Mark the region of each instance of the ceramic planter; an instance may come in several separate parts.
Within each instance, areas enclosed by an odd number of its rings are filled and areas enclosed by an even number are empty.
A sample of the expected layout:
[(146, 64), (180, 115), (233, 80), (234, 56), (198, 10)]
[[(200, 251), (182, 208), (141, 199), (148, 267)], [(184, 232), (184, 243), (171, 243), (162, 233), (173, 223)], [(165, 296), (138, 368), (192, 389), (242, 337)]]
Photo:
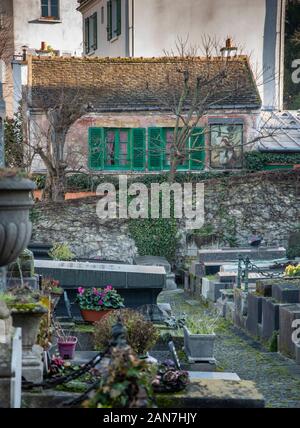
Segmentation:
[(17, 177), (5, 177), (0, 179), (0, 266), (5, 266), (16, 260), (23, 249), (28, 245), (31, 235), (32, 225), (29, 219), (29, 211), (33, 204), (33, 201), (30, 196), (30, 192), (35, 188), (35, 183), (29, 180)]
[(186, 326), (183, 327), (184, 335), (184, 348), (186, 353), (189, 358), (195, 361), (207, 361), (214, 360), (214, 346), (216, 335), (214, 334), (192, 334)]
[(64, 359), (73, 359), (75, 354), (75, 351), (78, 339), (74, 336), (70, 336), (65, 339), (59, 339), (57, 343), (60, 356)]
[(90, 310), (82, 310), (81, 308), (81, 314), (84, 321), (91, 323), (97, 322), (104, 318), (114, 310), (115, 309), (108, 309), (100, 311)]

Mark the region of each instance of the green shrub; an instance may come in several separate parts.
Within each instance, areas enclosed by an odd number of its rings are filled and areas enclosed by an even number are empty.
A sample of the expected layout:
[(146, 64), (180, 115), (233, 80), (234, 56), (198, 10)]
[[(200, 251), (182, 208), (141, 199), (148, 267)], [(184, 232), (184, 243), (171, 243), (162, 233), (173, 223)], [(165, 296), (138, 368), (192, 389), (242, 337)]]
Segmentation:
[(126, 336), (127, 342), (138, 355), (145, 355), (155, 344), (159, 337), (159, 332), (152, 322), (146, 320), (142, 314), (136, 311), (129, 309), (124, 309), (122, 310), (114, 311), (103, 319), (96, 323), (95, 324), (94, 343), (96, 349), (103, 350), (108, 347), (112, 338), (112, 327), (117, 321), (119, 317), (126, 330)]
[(278, 350), (278, 336), (279, 332), (278, 331), (274, 331), (272, 334), (271, 338), (270, 338), (268, 343), (269, 347), (269, 351), (272, 352), (277, 352)]
[(247, 170), (254, 171), (264, 170), (268, 168), (268, 164), (283, 164), (287, 166), (296, 164), (300, 164), (300, 153), (272, 153), (256, 152), (255, 151), (251, 152), (245, 153), (244, 158), (244, 165)]
[(74, 253), (72, 252), (67, 244), (61, 243), (55, 243), (52, 248), (49, 252), (49, 256), (54, 260), (69, 261), (74, 259), (75, 257)]

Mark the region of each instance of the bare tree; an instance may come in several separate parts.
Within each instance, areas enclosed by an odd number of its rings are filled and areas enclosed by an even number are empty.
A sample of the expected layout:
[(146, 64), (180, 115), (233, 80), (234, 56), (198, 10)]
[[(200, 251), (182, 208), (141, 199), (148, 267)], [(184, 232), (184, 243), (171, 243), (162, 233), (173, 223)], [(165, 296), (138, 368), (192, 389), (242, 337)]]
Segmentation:
[[(35, 100), (35, 104), (34, 111), (45, 119), (41, 123), (34, 119), (34, 113), (32, 112), (31, 124), (29, 132), (31, 134), (24, 141), (33, 157), (38, 155), (43, 162), (47, 170), (46, 184), (43, 194), (44, 199), (55, 201), (63, 201), (66, 187), (66, 173), (71, 169), (66, 156), (66, 137), (72, 125), (82, 116), (88, 111), (89, 107), (86, 96), (82, 96), (81, 92), (79, 87), (74, 88), (63, 88), (52, 90), (48, 90), (46, 94)], [(24, 98), (28, 100), (28, 95)]]
[[(177, 39), (175, 52), (165, 52), (166, 57), (175, 60), (177, 77), (172, 74), (172, 82), (169, 78), (167, 67), (166, 72), (168, 83), (172, 90), (160, 95), (159, 102), (175, 116), (175, 122), (173, 140), (169, 146), (169, 152), (164, 154), (169, 158), (170, 170), (169, 178), (170, 182), (174, 181), (175, 174), (179, 166), (185, 164), (190, 158), (195, 163), (203, 163), (203, 158), (198, 153), (216, 150), (211, 147), (206, 147), (198, 142), (201, 138), (211, 132), (208, 127), (198, 127), (201, 120), (212, 109), (217, 110), (220, 106), (233, 104), (236, 96), (249, 89), (243, 77), (234, 73), (237, 68), (232, 65), (238, 61), (242, 62), (239, 52), (243, 47), (233, 47), (230, 37), (226, 41), (226, 47), (222, 49), (219, 40), (209, 36), (203, 36), (201, 46), (197, 47), (188, 45), (188, 39)], [(233, 155), (237, 146), (231, 130), (227, 136), (222, 135), (226, 145), (225, 149)], [(159, 136), (156, 147), (153, 143), (148, 150), (148, 156), (159, 154), (163, 148)], [(255, 81), (258, 87), (261, 83), (264, 71), (254, 74), (249, 68), (249, 79)], [(253, 145), (267, 136), (256, 129), (255, 135), (247, 144)], [(200, 50), (202, 55), (202, 61), (197, 55)], [(238, 146), (245, 146), (243, 140)], [(259, 106), (259, 97), (257, 93), (257, 103)], [(247, 61), (245, 54), (242, 58)]]

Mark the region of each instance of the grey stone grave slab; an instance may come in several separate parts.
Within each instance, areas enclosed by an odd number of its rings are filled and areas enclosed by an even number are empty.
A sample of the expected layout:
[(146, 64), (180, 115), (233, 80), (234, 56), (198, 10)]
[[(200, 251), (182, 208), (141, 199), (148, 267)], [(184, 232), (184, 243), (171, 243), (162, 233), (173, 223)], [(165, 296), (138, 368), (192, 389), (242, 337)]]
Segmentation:
[(220, 261), (224, 262), (229, 261), (234, 261), (238, 260), (239, 254), (245, 257), (249, 256), (250, 260), (271, 260), (285, 258), (286, 256), (286, 249), (283, 247), (266, 247), (260, 246), (259, 248), (249, 247), (213, 249), (204, 249), (198, 250), (198, 258), (199, 262), (211, 262)]
[(235, 288), (234, 291), (234, 324), (241, 328), (245, 328), (246, 321), (248, 308), (248, 301), (247, 294), (249, 293), (246, 293), (240, 289)]
[(228, 380), (237, 381), (241, 380), (239, 376), (235, 373), (225, 372), (204, 372), (198, 371), (192, 372), (194, 371), (189, 371), (189, 376), (191, 380), (198, 379), (211, 379)]
[(219, 282), (224, 283), (235, 283), (237, 278), (237, 272), (229, 272), (219, 271), (221, 272), (217, 273), (217, 277), (219, 281)]
[(287, 306), (287, 304), (282, 304), (275, 301), (269, 297), (263, 297), (262, 300), (262, 338), (266, 340), (271, 338), (274, 331), (279, 331), (279, 311), (281, 306)]
[(296, 286), (297, 285), (282, 283), (284, 284), (275, 284), (272, 288), (272, 297), (277, 301), (281, 303), (299, 303), (300, 301), (300, 287)]
[(156, 400), (159, 408), (169, 407), (186, 409), (191, 408), (197, 409), (204, 408), (263, 408), (265, 404), (265, 400), (261, 393), (257, 389), (253, 381), (237, 380), (209, 379), (194, 379), (184, 390), (172, 395), (168, 394), (156, 394)]
[(292, 305), (285, 305), (280, 307), (279, 326), (279, 339), (278, 344), (279, 352), (288, 357), (295, 358), (296, 354), (295, 349), (295, 344), (292, 339), (292, 335), (295, 329), (292, 326), (294, 319), (300, 319), (300, 304), (294, 304)]
[[(61, 287), (68, 291), (68, 297), (73, 304), (76, 297), (77, 289), (80, 285), (85, 288), (96, 287), (104, 287), (111, 284), (121, 295), (124, 299), (127, 307), (135, 308), (142, 305), (149, 304), (156, 304), (158, 294), (165, 288), (166, 282), (166, 275), (165, 268), (161, 266), (147, 266), (118, 264), (79, 262), (69, 262), (49, 260), (35, 260), (35, 269), (37, 273), (47, 277), (52, 277), (59, 281)], [(61, 301), (56, 308), (57, 315), (61, 315), (65, 314), (65, 307)], [(80, 316), (80, 312), (77, 304), (72, 305), (72, 316)]]
[(248, 303), (247, 316), (246, 323), (245, 325), (248, 332), (255, 337), (259, 337), (259, 324), (261, 324), (262, 320), (262, 297), (256, 295), (252, 293), (248, 293)]

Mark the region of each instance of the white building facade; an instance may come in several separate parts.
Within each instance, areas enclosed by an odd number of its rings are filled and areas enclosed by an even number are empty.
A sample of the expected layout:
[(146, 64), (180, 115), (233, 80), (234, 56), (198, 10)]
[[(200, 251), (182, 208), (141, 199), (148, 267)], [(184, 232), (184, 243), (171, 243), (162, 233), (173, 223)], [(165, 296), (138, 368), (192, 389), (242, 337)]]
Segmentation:
[(80, 13), (76, 10), (77, 0), (26, 0), (26, 3), (22, 0), (13, 0), (12, 5), (14, 40), (14, 54), (22, 53), (22, 46), (28, 46), (29, 49), (40, 49), (42, 40), (48, 46), (50, 46), (61, 54), (68, 54), (76, 56), (80, 56), (83, 50), (82, 37), (82, 18)]
[(187, 40), (191, 46), (201, 46), (201, 41), (204, 35), (208, 35), (224, 42), (229, 35), (237, 45), (243, 48), (243, 53), (251, 56), (252, 67), (260, 77), (259, 89), (263, 100), (263, 107), (267, 109), (281, 108), (283, 92), (283, 60), (284, 36), (285, 0), (142, 0), (78, 0), (79, 5), (78, 10), (82, 13), (83, 21), (84, 54), (89, 56), (132, 57), (156, 57), (163, 56), (165, 51), (173, 51), (177, 39)]

